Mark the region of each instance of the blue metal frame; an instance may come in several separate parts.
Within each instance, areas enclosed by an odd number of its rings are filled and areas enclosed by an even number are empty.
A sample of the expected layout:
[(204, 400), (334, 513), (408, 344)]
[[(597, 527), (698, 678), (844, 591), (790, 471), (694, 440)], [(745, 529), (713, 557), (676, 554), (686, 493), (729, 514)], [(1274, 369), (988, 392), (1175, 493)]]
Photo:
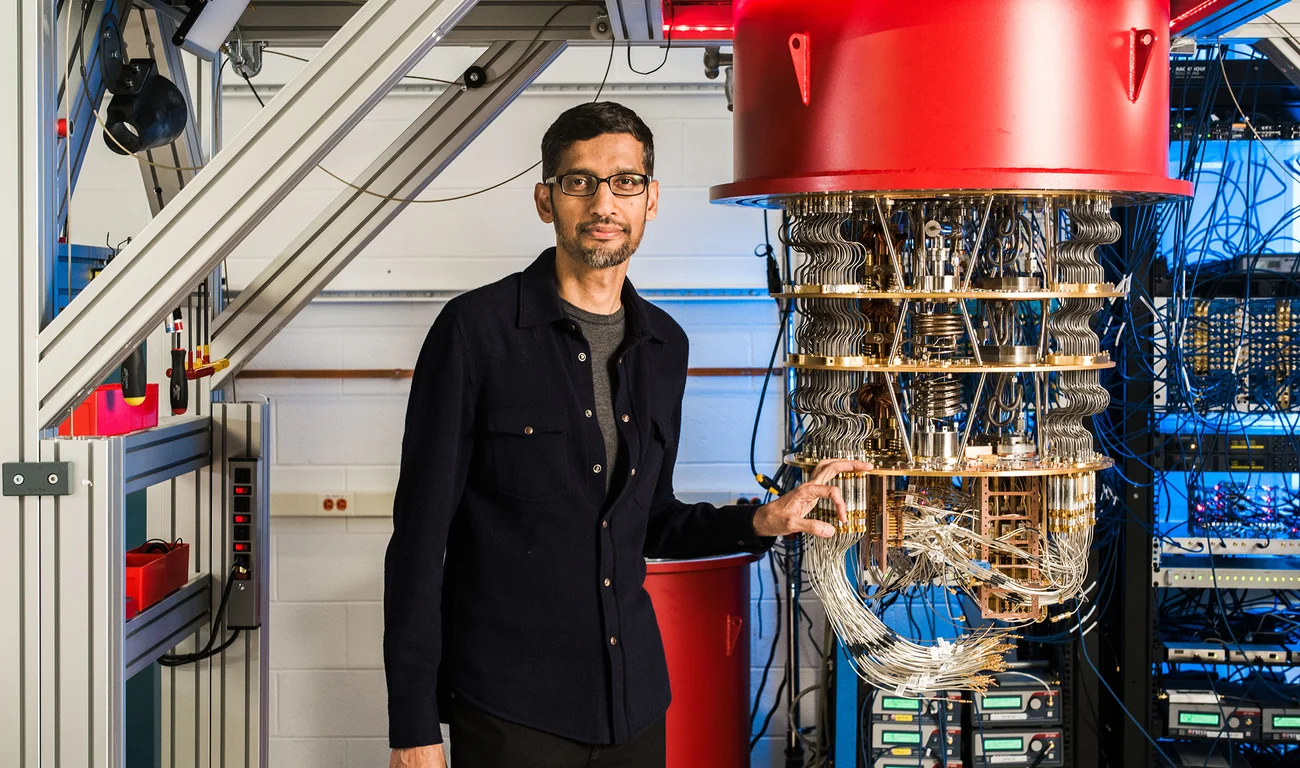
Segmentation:
[(1243, 0), (1227, 4), (1218, 10), (1186, 27), (1173, 31), (1176, 36), (1204, 39), (1218, 38), (1239, 26), (1261, 15), (1286, 4), (1287, 0)]

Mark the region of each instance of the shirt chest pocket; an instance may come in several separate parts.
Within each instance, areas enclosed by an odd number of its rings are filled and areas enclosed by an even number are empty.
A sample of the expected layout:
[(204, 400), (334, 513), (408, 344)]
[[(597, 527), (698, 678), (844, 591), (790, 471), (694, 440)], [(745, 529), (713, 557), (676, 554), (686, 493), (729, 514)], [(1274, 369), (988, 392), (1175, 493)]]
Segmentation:
[(491, 481), (499, 492), (516, 498), (534, 500), (566, 493), (570, 485), (567, 457), (566, 431), (567, 421), (563, 408), (543, 406), (503, 406), (488, 411), (486, 421), (486, 439)]
[(666, 455), (673, 444), (674, 437), (667, 417), (653, 416), (651, 422), (651, 431), (645, 454), (637, 473), (635, 488), (635, 498), (641, 506), (649, 507), (653, 499), (653, 495), (658, 484)]

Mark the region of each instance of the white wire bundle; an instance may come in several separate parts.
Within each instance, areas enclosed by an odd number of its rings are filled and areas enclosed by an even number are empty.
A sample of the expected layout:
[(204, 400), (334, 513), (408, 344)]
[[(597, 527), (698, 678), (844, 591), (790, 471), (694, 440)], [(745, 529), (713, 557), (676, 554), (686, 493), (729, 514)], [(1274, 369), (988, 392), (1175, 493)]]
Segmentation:
[(886, 625), (857, 594), (856, 588), (849, 580), (850, 569), (857, 574), (856, 553), (857, 534), (838, 534), (828, 539), (804, 536), (805, 562), (813, 588), (821, 598), (828, 618), (848, 650), (848, 655), (859, 675), (871, 684), (902, 696), (923, 696), (934, 690), (986, 690), (991, 678), (985, 673), (1005, 669), (1002, 654), (1011, 647), (1006, 643), (1008, 631), (992, 628), (975, 630), (951, 642), (941, 639), (930, 645), (914, 642), (901, 636)]
[[(1006, 669), (1002, 654), (1013, 647), (1010, 643), (1015, 626), (1037, 620), (1033, 614), (995, 626), (985, 626), (927, 644), (907, 639), (886, 625), (874, 609), (888, 594), (934, 585), (961, 590), (976, 600), (979, 585), (994, 587), (1013, 601), (1035, 601), (1039, 606), (1062, 604), (1081, 596), (1087, 574), (1087, 556), (1091, 544), (1092, 474), (1084, 473), (1048, 484), (1049, 531), (1020, 527), (994, 538), (977, 532), (978, 513), (968, 496), (951, 487), (925, 486), (890, 493), (888, 509), (902, 520), (902, 540), (896, 550), (907, 556), (890, 558), (887, 564), (866, 563), (879, 588), (869, 597), (862, 597), (851, 575), (864, 574), (858, 544), (864, 534), (843, 531), (828, 539), (804, 536), (804, 561), (812, 584), (859, 675), (871, 685), (906, 696), (923, 696), (934, 690), (986, 690), (991, 680), (989, 673)], [(1031, 584), (1009, 577), (977, 559), (983, 549), (1028, 565), (1040, 578)], [(1039, 539), (1039, 555), (1013, 541), (1027, 533)], [(834, 510), (827, 502), (821, 510), (826, 519), (834, 520)]]

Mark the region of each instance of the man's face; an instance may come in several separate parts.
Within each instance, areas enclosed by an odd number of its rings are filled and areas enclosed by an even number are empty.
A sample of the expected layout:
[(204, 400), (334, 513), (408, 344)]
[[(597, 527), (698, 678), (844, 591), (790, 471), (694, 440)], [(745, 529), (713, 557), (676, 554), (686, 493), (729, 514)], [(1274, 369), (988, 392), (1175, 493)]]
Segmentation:
[[(613, 267), (624, 263), (638, 247), (647, 221), (653, 220), (657, 213), (658, 181), (652, 181), (642, 194), (632, 197), (615, 196), (607, 183), (600, 183), (593, 195), (584, 197), (565, 194), (558, 183), (552, 185), (538, 184), (535, 190), (535, 200), (540, 219), (555, 226), (558, 247), (590, 267), (597, 269)], [(593, 139), (574, 143), (563, 154), (555, 175), (559, 177), (571, 173), (584, 173), (603, 178), (622, 173), (645, 173), (642, 144), (630, 134), (603, 134)]]

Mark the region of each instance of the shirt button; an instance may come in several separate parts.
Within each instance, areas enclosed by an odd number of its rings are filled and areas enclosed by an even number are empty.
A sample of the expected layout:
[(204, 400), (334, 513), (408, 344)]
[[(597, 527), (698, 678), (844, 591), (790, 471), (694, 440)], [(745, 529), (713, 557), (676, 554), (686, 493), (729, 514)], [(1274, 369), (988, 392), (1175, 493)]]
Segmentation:
[(611, 586), (611, 581), (608, 577), (603, 582), (605, 587), (607, 587)]
[(585, 412), (586, 417), (590, 418), (591, 417), (593, 412), (589, 409), (588, 408)]
[(609, 641), (611, 646), (615, 646), (617, 643), (617, 638), (611, 636)]
[(628, 414), (624, 414), (620, 417), (624, 423), (626, 423), (630, 421), (629, 415)]
[(593, 466), (593, 472), (595, 473), (599, 473), (603, 470), (602, 469), (601, 465), (597, 464)]
[(569, 327), (570, 330), (576, 330), (576, 325), (572, 323), (570, 323), (568, 327)]
[(524, 434), (529, 435), (533, 434), (534, 429), (530, 426), (526, 426), (524, 430)]
[(636, 468), (632, 468), (630, 474), (633, 476), (635, 476), (636, 472)]
[(582, 352), (580, 352), (577, 358), (581, 361), (586, 361), (587, 357), (586, 353)]
[(608, 528), (608, 521), (602, 521), (602, 528)]

